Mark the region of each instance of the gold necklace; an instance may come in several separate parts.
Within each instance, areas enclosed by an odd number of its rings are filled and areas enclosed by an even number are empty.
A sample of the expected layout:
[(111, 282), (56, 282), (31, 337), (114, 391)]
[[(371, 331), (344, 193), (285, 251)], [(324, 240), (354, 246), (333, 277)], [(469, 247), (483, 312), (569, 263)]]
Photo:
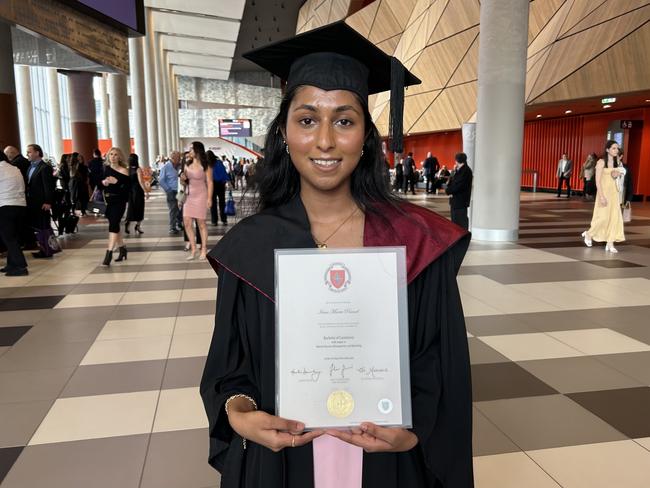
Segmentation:
[(327, 238), (321, 241), (315, 237), (315, 236), (312, 232), (312, 236), (316, 244), (319, 249), (327, 249), (327, 241), (333, 237), (357, 212), (359, 210), (358, 207), (355, 207), (352, 213), (344, 220), (338, 226)]

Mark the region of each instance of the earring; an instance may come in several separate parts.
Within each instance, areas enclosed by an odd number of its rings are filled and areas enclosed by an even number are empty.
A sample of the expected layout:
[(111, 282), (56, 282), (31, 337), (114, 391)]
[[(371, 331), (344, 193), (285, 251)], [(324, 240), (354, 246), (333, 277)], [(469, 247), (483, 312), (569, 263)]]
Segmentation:
[(285, 149), (287, 154), (291, 154), (290, 153), (287, 142), (285, 141), (287, 140), (283, 140), (284, 146), (285, 144)]
[(364, 154), (364, 151), (362, 147), (361, 156), (362, 158)]

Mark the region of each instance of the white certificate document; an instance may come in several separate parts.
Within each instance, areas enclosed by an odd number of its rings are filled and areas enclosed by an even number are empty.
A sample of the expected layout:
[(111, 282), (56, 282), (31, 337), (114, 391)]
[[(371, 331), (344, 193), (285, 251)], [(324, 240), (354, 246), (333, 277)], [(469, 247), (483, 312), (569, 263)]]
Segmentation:
[(405, 247), (379, 247), (381, 248), (275, 250), (276, 313), (276, 415), (305, 423), (307, 429), (324, 428), (348, 428), (366, 421), (385, 426), (411, 427), (411, 416)]

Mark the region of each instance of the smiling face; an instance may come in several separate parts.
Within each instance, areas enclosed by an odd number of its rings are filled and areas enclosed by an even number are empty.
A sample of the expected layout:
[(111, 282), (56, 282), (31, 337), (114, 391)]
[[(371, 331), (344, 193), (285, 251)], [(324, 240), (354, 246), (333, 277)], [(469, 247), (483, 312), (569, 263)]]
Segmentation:
[(613, 158), (619, 155), (619, 145), (615, 143), (616, 144), (612, 144), (607, 150), (608, 154)]
[(304, 86), (297, 91), (289, 107), (285, 132), (286, 140), (293, 164), (300, 175), (302, 188), (325, 192), (335, 191), (349, 184), (350, 178), (360, 159), (365, 137), (364, 111), (356, 95), (349, 91), (339, 90), (326, 91), (312, 86)]

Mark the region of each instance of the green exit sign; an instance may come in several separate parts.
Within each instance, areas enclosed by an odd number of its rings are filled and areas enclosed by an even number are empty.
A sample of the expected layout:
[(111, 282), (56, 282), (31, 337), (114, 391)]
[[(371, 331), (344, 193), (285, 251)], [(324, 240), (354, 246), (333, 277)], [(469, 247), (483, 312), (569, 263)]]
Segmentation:
[(603, 98), (601, 101), (602, 104), (610, 104), (616, 102), (616, 98), (615, 97), (612, 97), (608, 98)]

